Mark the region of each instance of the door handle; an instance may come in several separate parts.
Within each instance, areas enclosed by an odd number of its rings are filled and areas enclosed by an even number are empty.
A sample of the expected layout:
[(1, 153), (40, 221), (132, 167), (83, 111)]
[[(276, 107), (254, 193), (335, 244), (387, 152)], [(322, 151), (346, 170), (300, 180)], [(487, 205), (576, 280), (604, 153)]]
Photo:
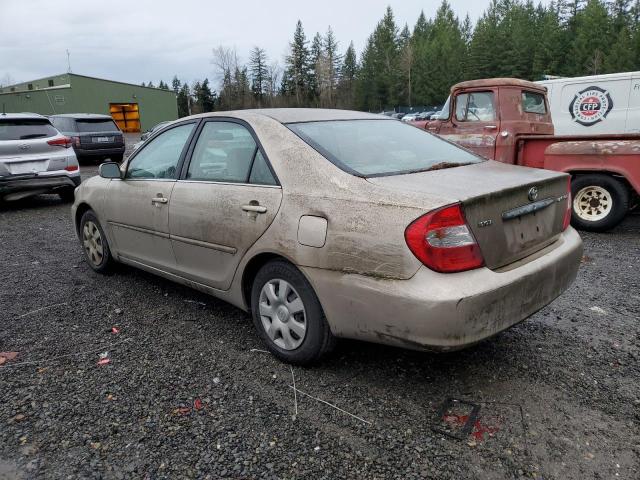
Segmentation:
[(241, 207), (243, 211), (257, 213), (266, 213), (268, 209), (264, 206), (257, 205), (253, 205), (249, 204), (250, 205), (244, 205)]
[(159, 197), (154, 197), (151, 199), (151, 203), (154, 204), (161, 203), (159, 204), (164, 204), (168, 203), (168, 198), (163, 197), (161, 196), (157, 196)]
[(497, 126), (495, 125), (487, 125), (483, 127), (488, 130), (493, 130), (497, 129)]

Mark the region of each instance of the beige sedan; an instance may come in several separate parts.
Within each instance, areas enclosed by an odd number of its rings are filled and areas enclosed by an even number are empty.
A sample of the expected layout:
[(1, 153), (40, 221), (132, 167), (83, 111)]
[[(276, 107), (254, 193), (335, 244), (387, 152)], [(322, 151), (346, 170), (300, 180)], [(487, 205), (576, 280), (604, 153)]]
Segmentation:
[(79, 186), (71, 213), (89, 266), (101, 273), (117, 260), (203, 291), (251, 312), (257, 331), (271, 352), (284, 361), (303, 365), (314, 361), (330, 350), (337, 336), (419, 349), (443, 351), (465, 347), (503, 331), (533, 314), (566, 290), (575, 278), (582, 253), (581, 239), (570, 226), (569, 176), (560, 173), (508, 165), (484, 159), (428, 133), (389, 118), (359, 112), (311, 109), (279, 109), (217, 113), (184, 118), (155, 133), (122, 165), (104, 163), (99, 174)]

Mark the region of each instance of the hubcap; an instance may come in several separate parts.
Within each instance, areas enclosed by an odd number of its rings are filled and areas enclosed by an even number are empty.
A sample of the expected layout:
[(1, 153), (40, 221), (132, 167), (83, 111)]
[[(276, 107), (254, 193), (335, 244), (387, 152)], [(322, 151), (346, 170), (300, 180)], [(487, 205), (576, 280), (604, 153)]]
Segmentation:
[(293, 350), (299, 347), (305, 338), (307, 326), (305, 309), (301, 298), (296, 290), (287, 281), (280, 279), (273, 279), (266, 283), (262, 288), (259, 299), (259, 309), (261, 321), (266, 333), (273, 343), (285, 350)]
[(83, 245), (88, 258), (94, 266), (98, 266), (102, 263), (103, 257), (103, 246), (100, 232), (97, 226), (93, 221), (90, 220), (85, 222), (83, 230)]
[(610, 193), (604, 188), (597, 186), (587, 186), (578, 191), (573, 201), (573, 208), (579, 218), (588, 221), (598, 221), (603, 219), (611, 212), (613, 201)]

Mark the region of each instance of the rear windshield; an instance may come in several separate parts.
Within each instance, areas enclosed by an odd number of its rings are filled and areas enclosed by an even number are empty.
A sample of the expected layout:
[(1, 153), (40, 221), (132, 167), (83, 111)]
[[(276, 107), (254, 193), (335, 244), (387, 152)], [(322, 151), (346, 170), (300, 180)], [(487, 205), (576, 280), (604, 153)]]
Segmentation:
[(359, 176), (383, 176), (445, 168), (481, 162), (483, 159), (425, 131), (398, 121), (380, 120), (352, 120), (348, 121), (331, 121), (287, 124), (289, 128), (306, 142), (343, 170)]
[(58, 135), (58, 131), (50, 124), (48, 120), (40, 119), (11, 119), (4, 120), (0, 119), (0, 140), (21, 140), (51, 137)]
[(77, 120), (77, 127), (79, 132), (111, 132), (118, 131), (118, 129), (114, 122), (110, 119), (100, 119), (98, 120)]

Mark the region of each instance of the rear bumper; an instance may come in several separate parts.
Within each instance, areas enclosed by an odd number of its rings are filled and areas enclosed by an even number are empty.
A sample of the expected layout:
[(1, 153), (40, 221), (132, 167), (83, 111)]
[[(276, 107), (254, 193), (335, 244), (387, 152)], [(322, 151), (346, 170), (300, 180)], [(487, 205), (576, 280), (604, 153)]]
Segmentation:
[(498, 272), (484, 268), (453, 274), (440, 274), (423, 267), (409, 280), (391, 280), (311, 268), (302, 268), (318, 295), (333, 333), (338, 336), (394, 345), (413, 349), (442, 351), (459, 349), (471, 345), (494, 335), (520, 322), (548, 304), (566, 290), (576, 277), (582, 254), (582, 242), (576, 231), (569, 227), (556, 242), (533, 256), (533, 260), (524, 260), (508, 271)]
[(70, 187), (74, 188), (81, 184), (81, 178), (79, 174), (73, 175), (68, 175), (64, 174), (60, 175), (17, 175), (0, 177), (0, 197), (12, 193), (30, 191), (41, 191), (43, 190), (50, 191), (65, 187)]
[(91, 148), (91, 149), (79, 147), (74, 147), (75, 152), (77, 157), (81, 158), (84, 157), (103, 157), (114, 155), (123, 155), (125, 151), (125, 147), (123, 144), (122, 146), (101, 148)]

